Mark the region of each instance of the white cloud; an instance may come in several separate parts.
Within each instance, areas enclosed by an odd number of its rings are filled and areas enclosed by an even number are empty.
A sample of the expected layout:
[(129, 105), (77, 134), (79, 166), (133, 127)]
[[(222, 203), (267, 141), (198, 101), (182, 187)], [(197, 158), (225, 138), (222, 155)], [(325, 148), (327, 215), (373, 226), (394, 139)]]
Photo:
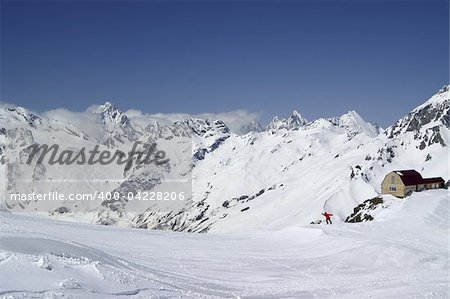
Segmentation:
[[(172, 123), (175, 121), (185, 120), (189, 118), (197, 118), (215, 120), (220, 119), (234, 132), (239, 132), (241, 127), (259, 119), (261, 113), (250, 112), (243, 110), (238, 110), (220, 113), (205, 113), (197, 114), (175, 113), (169, 113), (165, 114), (161, 113), (151, 114), (134, 109), (131, 109), (124, 112), (129, 118), (133, 122), (144, 128), (151, 122), (156, 120), (161, 123), (168, 124)], [(46, 111), (40, 114), (47, 118), (69, 123), (74, 125), (90, 136), (95, 138), (99, 138), (102, 136), (96, 136), (102, 131), (98, 129), (100, 125), (100, 120), (94, 111), (99, 106), (91, 106), (82, 112), (72, 111), (62, 108)]]
[(250, 112), (243, 110), (238, 110), (220, 113), (205, 113), (197, 114), (175, 113), (171, 113), (165, 114), (161, 113), (153, 114), (146, 114), (141, 111), (132, 109), (125, 112), (125, 113), (131, 120), (144, 127), (152, 120), (156, 120), (165, 123), (170, 123), (175, 121), (184, 120), (191, 118), (195, 118), (215, 120), (220, 120), (224, 121), (227, 126), (234, 132), (238, 132), (241, 127), (250, 123), (253, 121), (258, 121), (260, 117), (260, 113)]
[(40, 114), (50, 120), (56, 120), (63, 123), (69, 123), (75, 126), (91, 137), (96, 138), (101, 138), (102, 131), (98, 129), (101, 124), (100, 119), (96, 115), (92, 113), (92, 107), (89, 107), (88, 109), (82, 112), (72, 111), (64, 108), (60, 108), (46, 111)]

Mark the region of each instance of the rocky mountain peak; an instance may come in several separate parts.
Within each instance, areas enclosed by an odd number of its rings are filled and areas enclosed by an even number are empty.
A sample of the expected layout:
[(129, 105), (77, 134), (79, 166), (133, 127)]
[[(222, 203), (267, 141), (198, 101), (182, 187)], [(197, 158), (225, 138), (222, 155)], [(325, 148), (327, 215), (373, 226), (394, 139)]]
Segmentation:
[(226, 134), (230, 134), (230, 130), (222, 120), (216, 120), (212, 121), (208, 119), (189, 118), (185, 121), (188, 126), (192, 129), (193, 133), (199, 136), (213, 135), (214, 134), (219, 133)]
[(363, 133), (371, 137), (376, 137), (380, 132), (380, 128), (365, 121), (356, 111), (353, 110), (346, 113), (339, 117), (331, 118), (327, 119), (334, 125), (346, 129), (349, 133), (354, 134), (358, 134)]
[(241, 135), (244, 135), (250, 132), (260, 132), (264, 131), (264, 129), (260, 123), (258, 121), (254, 120), (249, 123), (242, 126), (241, 127), (237, 133)]
[(94, 112), (99, 114), (101, 118), (102, 123), (106, 124), (107, 123), (111, 123), (115, 124), (124, 125), (129, 123), (129, 118), (116, 106), (107, 100), (106, 102), (98, 107)]
[(450, 97), (449, 86), (445, 86), (438, 91), (438, 93), (433, 96), (423, 104), (414, 109), (405, 116), (399, 120), (385, 131), (386, 136), (390, 139), (397, 138), (401, 136), (408, 136), (413, 139), (417, 147), (421, 150), (423, 150), (435, 144), (439, 144), (443, 147), (447, 147), (446, 129), (450, 128)]
[(402, 133), (411, 132), (418, 132), (423, 129), (430, 129), (443, 124), (446, 128), (450, 127), (450, 95), (449, 86), (444, 86), (433, 96), (423, 104), (414, 109), (386, 130), (386, 135), (390, 138), (394, 137)]
[(13, 117), (17, 120), (21, 122), (25, 122), (30, 126), (34, 128), (35, 128), (39, 125), (42, 124), (42, 119), (37, 115), (31, 112), (30, 112), (24, 108), (18, 106), (14, 107), (15, 106), (10, 106), (5, 109), (8, 113), (12, 114)]
[(441, 94), (449, 91), (450, 89), (450, 85), (444, 85), (438, 92), (437, 94)]
[(277, 116), (276, 115), (272, 121), (271, 121), (267, 127), (267, 131), (276, 131), (284, 129), (285, 130), (297, 130), (301, 127), (308, 123), (308, 122), (305, 117), (302, 116), (297, 110), (293, 110), (293, 111), (289, 117), (285, 119), (281, 119)]

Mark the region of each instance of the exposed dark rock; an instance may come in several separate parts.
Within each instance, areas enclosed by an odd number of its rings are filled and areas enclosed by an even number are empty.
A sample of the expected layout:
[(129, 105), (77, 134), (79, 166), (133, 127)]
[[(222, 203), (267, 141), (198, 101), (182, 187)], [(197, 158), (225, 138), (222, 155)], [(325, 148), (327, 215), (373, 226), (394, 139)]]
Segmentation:
[(54, 212), (61, 213), (59, 214), (69, 213), (70, 211), (67, 207), (61, 206), (54, 210)]
[(207, 210), (209, 209), (210, 205), (207, 205), (206, 208), (201, 211), (199, 215), (196, 215), (198, 216), (194, 219), (197, 221), (201, 220), (201, 218), (202, 220)]
[[(450, 124), (450, 101), (447, 99), (440, 102), (431, 102), (427, 105), (418, 109), (413, 110), (404, 117), (396, 122), (394, 125), (387, 129), (385, 133), (389, 138), (393, 138), (404, 132), (418, 132), (426, 125), (432, 122), (439, 122), (443, 125), (448, 128)], [(448, 91), (448, 86), (446, 86), (437, 93), (440, 94)]]
[(239, 201), (243, 201), (249, 197), (247, 195), (243, 195), (239, 197), (238, 200)]
[(424, 140), (422, 140), (419, 146), (419, 149), (422, 150), (426, 148), (426, 144)]
[(355, 223), (360, 222), (370, 221), (374, 220), (373, 216), (369, 212), (375, 209), (380, 205), (384, 203), (383, 199), (380, 197), (374, 197), (374, 198), (366, 200), (362, 203), (356, 207), (354, 209), (352, 214), (345, 219), (345, 222)]

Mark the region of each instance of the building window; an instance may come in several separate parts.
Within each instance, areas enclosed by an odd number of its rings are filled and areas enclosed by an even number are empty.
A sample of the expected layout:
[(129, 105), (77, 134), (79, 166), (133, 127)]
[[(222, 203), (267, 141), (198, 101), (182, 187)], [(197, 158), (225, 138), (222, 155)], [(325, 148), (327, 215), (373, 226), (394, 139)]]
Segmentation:
[(397, 190), (396, 191), (396, 186), (390, 186), (389, 190), (392, 192), (396, 192)]
[(395, 177), (393, 174), (391, 177), (391, 184), (395, 184)]

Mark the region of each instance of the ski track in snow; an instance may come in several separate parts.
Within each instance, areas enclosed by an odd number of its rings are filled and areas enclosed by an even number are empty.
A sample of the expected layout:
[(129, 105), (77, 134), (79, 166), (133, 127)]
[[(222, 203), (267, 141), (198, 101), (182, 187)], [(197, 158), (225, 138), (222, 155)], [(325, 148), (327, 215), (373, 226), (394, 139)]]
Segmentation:
[(400, 200), (377, 214), (375, 222), (348, 224), (337, 221), (334, 225), (318, 225), (290, 227), (279, 230), (257, 230), (238, 233), (221, 233), (195, 234), (141, 230), (73, 223), (31, 217), (19, 214), (0, 213), (0, 298), (240, 298), (448, 298), (449, 294), (449, 194), (447, 190), (436, 190), (416, 194), (404, 200)]

